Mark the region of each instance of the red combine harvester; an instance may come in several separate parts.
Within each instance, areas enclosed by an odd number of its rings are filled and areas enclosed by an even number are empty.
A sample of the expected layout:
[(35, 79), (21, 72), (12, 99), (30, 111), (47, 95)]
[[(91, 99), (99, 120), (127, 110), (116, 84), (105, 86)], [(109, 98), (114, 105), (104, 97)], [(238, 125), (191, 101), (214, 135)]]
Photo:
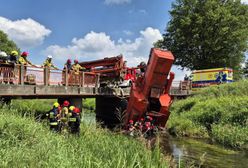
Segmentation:
[(79, 64), (84, 67), (89, 71), (91, 72), (100, 74), (101, 77), (100, 80), (101, 85), (113, 84), (117, 84), (121, 81), (122, 77), (122, 75), (124, 72), (124, 64), (123, 57), (124, 56), (120, 55), (119, 56), (108, 58), (101, 59), (99, 60), (84, 62), (80, 62)]
[(126, 113), (126, 118), (125, 123), (127, 126), (129, 120), (137, 121), (143, 117), (148, 115), (152, 117), (155, 122), (154, 124), (161, 127), (164, 127), (168, 119), (169, 115), (169, 108), (172, 102), (172, 97), (168, 94), (174, 78), (174, 73), (170, 72), (172, 65), (174, 61), (174, 57), (171, 52), (153, 48), (150, 53), (150, 57), (147, 65), (145, 73), (141, 76), (134, 82), (132, 86), (127, 108)]
[(109, 85), (109, 86), (113, 85), (123, 87), (130, 87), (132, 84), (136, 79), (136, 69), (138, 68), (132, 68), (126, 67), (125, 62), (122, 55), (121, 55), (114, 57), (106, 58), (99, 60), (92, 61), (86, 62), (81, 62), (80, 65), (84, 67), (89, 71), (91, 72), (100, 74), (101, 78), (100, 79), (101, 86)]

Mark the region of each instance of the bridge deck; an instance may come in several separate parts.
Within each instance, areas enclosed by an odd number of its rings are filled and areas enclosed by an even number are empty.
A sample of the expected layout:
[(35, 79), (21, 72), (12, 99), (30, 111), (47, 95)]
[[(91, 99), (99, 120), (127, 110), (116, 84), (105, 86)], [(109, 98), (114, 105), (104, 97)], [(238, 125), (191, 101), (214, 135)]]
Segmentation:
[(48, 86), (28, 85), (0, 85), (0, 97), (21, 98), (48, 98), (69, 97), (87, 97), (108, 96), (128, 96), (129, 94), (130, 89), (129, 88), (123, 89), (117, 88), (113, 89), (109, 88), (101, 88), (85, 87), (65, 86)]

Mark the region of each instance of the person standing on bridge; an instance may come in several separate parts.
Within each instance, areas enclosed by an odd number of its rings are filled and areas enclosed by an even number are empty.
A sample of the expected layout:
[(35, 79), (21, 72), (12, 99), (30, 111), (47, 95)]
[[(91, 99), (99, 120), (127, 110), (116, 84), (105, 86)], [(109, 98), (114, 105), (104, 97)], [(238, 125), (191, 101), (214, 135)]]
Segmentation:
[(17, 63), (18, 57), (18, 52), (14, 50), (13, 52), (12, 50), (8, 58), (9, 62), (15, 65)]
[(19, 56), (18, 62), (19, 64), (24, 66), (23, 73), (24, 77), (26, 77), (27, 69), (27, 65), (30, 65), (36, 67), (36, 66), (31, 63), (31, 62), (27, 60), (28, 52), (24, 51), (24, 53), (23, 51), (20, 57)]
[(85, 70), (85, 68), (80, 65), (78, 61), (79, 60), (74, 60), (74, 64), (72, 66), (72, 70), (73, 70), (75, 75), (79, 75), (81, 73), (79, 72)]
[(18, 60), (19, 64), (27, 66), (27, 65), (36, 66), (34, 65), (29, 61), (27, 59), (28, 54), (29, 56), (28, 52), (25, 51), (23, 52), (22, 53)]
[(52, 58), (54, 58), (50, 55), (48, 55), (47, 58), (43, 64), (42, 68), (43, 66), (43, 68), (47, 68), (48, 72), (47, 81), (48, 79), (48, 85), (50, 82), (50, 69), (53, 68), (56, 70), (58, 70), (58, 69), (52, 62)]
[(59, 69), (52, 63), (52, 57), (53, 59), (52, 55), (48, 55), (47, 58), (43, 64), (43, 67), (46, 67), (50, 69), (51, 68), (53, 68), (57, 70)]
[(64, 70), (66, 70), (67, 68), (68, 73), (72, 70), (72, 66), (71, 62), (72, 64), (71, 59), (68, 59), (65, 64), (64, 66)]
[(72, 66), (73, 74), (74, 78), (73, 82), (74, 80), (75, 85), (80, 85), (80, 71), (82, 71), (86, 69), (80, 65), (78, 61), (79, 60), (74, 60), (74, 64)]

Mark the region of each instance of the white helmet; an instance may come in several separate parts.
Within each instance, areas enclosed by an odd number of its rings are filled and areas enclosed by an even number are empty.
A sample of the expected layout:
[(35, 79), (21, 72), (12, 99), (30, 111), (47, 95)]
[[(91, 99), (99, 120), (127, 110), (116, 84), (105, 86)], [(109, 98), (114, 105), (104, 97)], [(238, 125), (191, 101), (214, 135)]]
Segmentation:
[(53, 58), (52, 55), (48, 55), (47, 58), (52, 59)]
[(7, 56), (6, 52), (2, 51), (0, 51), (0, 56), (3, 57), (7, 57)]

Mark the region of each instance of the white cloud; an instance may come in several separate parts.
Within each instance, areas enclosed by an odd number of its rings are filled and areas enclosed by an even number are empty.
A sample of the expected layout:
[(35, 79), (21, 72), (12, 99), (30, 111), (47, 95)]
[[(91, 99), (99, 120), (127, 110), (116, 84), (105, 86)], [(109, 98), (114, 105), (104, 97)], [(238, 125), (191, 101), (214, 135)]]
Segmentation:
[(18, 20), (13, 21), (3, 17), (0, 17), (0, 30), (1, 30), (6, 33), (9, 37), (11, 39), (15, 42), (16, 42), (19, 47), (24, 48), (29, 48), (42, 44), (46, 36), (47, 37), (52, 32), (44, 26), (32, 19), (31, 18)]
[(54, 56), (57, 61), (63, 62), (69, 58), (73, 59), (76, 58), (82, 61), (88, 60), (101, 59), (105, 57), (109, 57), (116, 56), (122, 53), (127, 61), (129, 66), (136, 66), (142, 61), (147, 61), (149, 54), (150, 49), (153, 45), (153, 43), (162, 38), (162, 36), (159, 30), (149, 27), (144, 30), (140, 32), (140, 36), (133, 40), (128, 40), (119, 39), (117, 42), (111, 39), (112, 38), (103, 32), (97, 33), (93, 31), (87, 34), (82, 38), (76, 39), (78, 38), (73, 38), (71, 44), (67, 46), (63, 46), (55, 45), (49, 46), (44, 52), (44, 54), (50, 54)]
[(114, 5), (118, 5), (128, 3), (129, 3), (133, 0), (105, 0), (104, 3), (108, 5), (112, 5), (113, 4)]
[(247, 4), (248, 4), (248, 0), (241, 0), (242, 3)]

